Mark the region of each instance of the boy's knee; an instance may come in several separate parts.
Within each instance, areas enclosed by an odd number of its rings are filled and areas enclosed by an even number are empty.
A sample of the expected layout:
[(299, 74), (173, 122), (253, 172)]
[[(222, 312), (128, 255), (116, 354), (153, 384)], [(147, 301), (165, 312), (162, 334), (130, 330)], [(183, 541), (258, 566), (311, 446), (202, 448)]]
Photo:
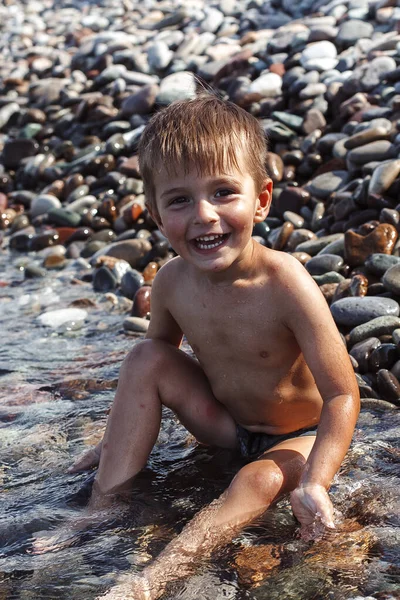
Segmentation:
[(268, 466), (256, 461), (247, 465), (240, 470), (231, 483), (230, 489), (233, 493), (237, 492), (243, 494), (243, 492), (252, 496), (256, 496), (260, 502), (266, 505), (270, 504), (279, 493), (283, 485), (283, 475), (280, 469), (274, 465)]
[(137, 371), (139, 365), (140, 363), (140, 368), (153, 369), (160, 366), (162, 362), (170, 351), (171, 349), (169, 345), (161, 340), (146, 339), (139, 342), (132, 348), (123, 361), (123, 367), (127, 369)]

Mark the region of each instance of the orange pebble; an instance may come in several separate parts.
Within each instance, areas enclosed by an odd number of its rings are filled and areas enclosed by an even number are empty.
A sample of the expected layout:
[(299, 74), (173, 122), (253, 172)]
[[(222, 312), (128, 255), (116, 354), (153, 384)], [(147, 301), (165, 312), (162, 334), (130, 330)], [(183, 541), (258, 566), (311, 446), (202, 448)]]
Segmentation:
[(153, 262), (150, 262), (145, 268), (143, 272), (143, 276), (145, 281), (145, 283), (151, 283), (154, 279), (159, 267), (157, 263)]

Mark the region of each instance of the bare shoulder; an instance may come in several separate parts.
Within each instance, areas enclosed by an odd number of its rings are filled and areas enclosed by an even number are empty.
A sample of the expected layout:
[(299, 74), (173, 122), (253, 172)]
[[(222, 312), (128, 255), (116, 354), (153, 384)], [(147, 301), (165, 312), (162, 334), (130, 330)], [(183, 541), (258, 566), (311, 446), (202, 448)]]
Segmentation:
[(184, 261), (179, 257), (177, 256), (166, 263), (160, 268), (157, 274), (153, 283), (153, 292), (159, 293), (163, 293), (167, 290), (175, 287), (176, 283), (183, 274), (185, 267)]

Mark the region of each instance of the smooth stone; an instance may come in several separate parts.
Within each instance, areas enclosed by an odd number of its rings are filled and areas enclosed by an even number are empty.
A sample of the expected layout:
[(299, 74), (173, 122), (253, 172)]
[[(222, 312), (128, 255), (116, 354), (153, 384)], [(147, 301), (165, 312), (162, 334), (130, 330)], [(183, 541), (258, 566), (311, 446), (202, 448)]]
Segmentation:
[(391, 224), (382, 223), (376, 227), (373, 231), (365, 236), (360, 235), (355, 232), (350, 230), (345, 232), (345, 260), (351, 266), (363, 265), (368, 257), (372, 254), (381, 253), (390, 255), (398, 238), (398, 234), (395, 228)]
[(252, 236), (258, 236), (264, 239), (264, 240), (268, 240), (269, 235), (271, 230), (267, 222), (263, 221), (263, 222), (256, 223), (253, 228)]
[(292, 223), (295, 228), (299, 229), (303, 228), (304, 224), (304, 218), (299, 215), (298, 214), (291, 211), (285, 211), (283, 215), (284, 220)]
[(382, 335), (391, 334), (396, 329), (400, 327), (400, 318), (393, 316), (384, 316), (382, 317), (378, 317), (366, 323), (357, 326), (349, 332), (349, 343), (351, 347), (356, 343), (364, 340), (369, 337), (378, 337)]
[(138, 271), (134, 269), (129, 270), (131, 271), (126, 272), (123, 276), (121, 280), (121, 291), (122, 295), (129, 299), (133, 300), (136, 293), (145, 283), (143, 275)]
[(196, 82), (193, 73), (186, 71), (170, 74), (160, 82), (160, 89), (156, 99), (156, 104), (166, 105), (176, 100), (193, 99), (196, 95)]
[(132, 317), (126, 317), (123, 322), (123, 328), (127, 331), (131, 331), (141, 333), (147, 332), (150, 322), (149, 320), (143, 318), (130, 316)]
[[(393, 375), (398, 379), (400, 378), (400, 360), (398, 360), (390, 369)], [(398, 343), (397, 341), (396, 343)]]
[(285, 211), (289, 210), (298, 214), (304, 205), (308, 203), (310, 196), (309, 192), (303, 188), (297, 187), (288, 186), (282, 191), (276, 200), (274, 200), (274, 205), (279, 215), (283, 215)]
[(345, 140), (344, 145), (346, 149), (351, 150), (379, 140), (385, 140), (388, 134), (387, 130), (383, 127), (372, 127), (368, 128), (349, 137)]
[(319, 255), (330, 254), (334, 254), (339, 256), (344, 257), (344, 233), (341, 238), (338, 239), (331, 242), (321, 250), (318, 254)]
[(364, 74), (361, 79), (361, 82), (364, 90), (369, 91), (371, 90), (379, 84), (382, 76), (383, 76), (388, 72), (393, 71), (397, 66), (396, 62), (393, 57), (387, 56), (378, 56), (368, 63), (368, 66)]
[(329, 271), (321, 275), (313, 275), (313, 278), (316, 283), (320, 286), (328, 284), (337, 283), (339, 283), (345, 279), (344, 276), (337, 272), (333, 271)]
[(52, 195), (48, 194), (41, 194), (36, 197), (31, 203), (30, 212), (31, 217), (34, 218), (40, 215), (45, 214), (54, 209), (61, 208), (61, 203), (59, 199)]
[(61, 326), (67, 323), (80, 321), (84, 321), (87, 317), (88, 313), (85, 310), (77, 308), (64, 308), (66, 309), (61, 309), (44, 313), (40, 315), (37, 319), (40, 324), (56, 329)]
[(137, 291), (134, 297), (131, 316), (144, 318), (150, 312), (151, 292), (151, 286), (144, 285)]
[(115, 290), (118, 286), (118, 282), (117, 278), (113, 273), (107, 266), (104, 265), (99, 268), (95, 270), (93, 277), (93, 290), (100, 292), (106, 292)]
[(25, 267), (24, 274), (25, 278), (27, 279), (42, 278), (46, 276), (46, 270), (42, 268), (35, 264), (29, 264)]
[(387, 223), (392, 224), (396, 229), (400, 221), (400, 213), (396, 210), (387, 208), (383, 208), (381, 211), (379, 219), (381, 223)]
[(47, 231), (49, 232), (40, 233), (32, 237), (30, 241), (30, 251), (36, 252), (41, 250), (50, 246), (59, 245), (59, 234), (55, 231)]
[(153, 71), (164, 70), (170, 63), (173, 57), (174, 53), (169, 49), (167, 44), (163, 40), (158, 40), (148, 47), (147, 52), (148, 62), (150, 67)]
[(55, 208), (48, 211), (48, 221), (52, 224), (61, 227), (77, 227), (80, 223), (81, 219), (81, 215), (68, 209), (59, 208)]
[(335, 233), (337, 234), (332, 234), (308, 241), (304, 242), (300, 244), (296, 247), (296, 251), (306, 252), (312, 256), (316, 256), (318, 254), (326, 247), (333, 242), (343, 239), (343, 233)]
[(325, 255), (321, 255), (314, 257), (308, 261), (304, 266), (311, 275), (321, 275), (328, 272), (333, 271), (338, 271), (343, 265), (343, 258), (339, 256), (331, 254), (332, 255), (327, 254)]
[(355, 45), (360, 38), (371, 38), (374, 30), (372, 23), (357, 19), (349, 19), (340, 25), (336, 41), (340, 46), (347, 47)]
[(365, 144), (350, 151), (347, 155), (348, 160), (349, 160), (356, 165), (363, 165), (369, 162), (376, 161), (383, 161), (394, 157), (396, 153), (394, 145), (388, 140), (379, 140), (377, 141)]
[(136, 268), (141, 258), (143, 258), (147, 252), (151, 251), (151, 243), (145, 239), (131, 239), (113, 243), (100, 250), (92, 257), (92, 262), (97, 260), (100, 256), (104, 255), (111, 256), (125, 260), (129, 263), (132, 268)]
[(77, 213), (82, 216), (86, 210), (99, 204), (99, 203), (96, 197), (92, 195), (86, 195), (72, 202), (67, 205), (68, 211), (72, 212)]
[(383, 395), (385, 399), (391, 402), (397, 406), (400, 406), (400, 384), (398, 380), (393, 373), (385, 369), (381, 369), (377, 375), (377, 383), (379, 392)]
[(1, 157), (2, 164), (8, 169), (14, 169), (18, 167), (22, 159), (36, 155), (39, 149), (39, 145), (35, 140), (31, 139), (18, 138), (18, 139), (9, 140), (4, 145)]
[[(365, 266), (369, 272), (380, 277), (384, 275), (389, 269), (395, 265), (400, 264), (400, 257), (385, 254), (377, 253), (376, 254), (372, 254), (367, 258), (365, 262)], [(400, 270), (399, 272), (399, 286), (400, 284)]]
[(400, 312), (400, 307), (396, 301), (388, 298), (384, 298), (369, 296), (363, 297), (351, 297), (338, 300), (331, 305), (331, 312), (335, 321), (339, 325), (351, 326), (353, 327), (382, 316), (398, 316)]
[(392, 343), (383, 343), (371, 353), (368, 363), (369, 365), (369, 371), (373, 373), (378, 371), (380, 369), (388, 369), (392, 368), (399, 357), (396, 345)]
[(296, 250), (298, 246), (303, 243), (308, 241), (317, 239), (314, 233), (307, 229), (298, 229), (293, 231), (288, 242), (287, 247), (287, 251), (292, 252)]
[(375, 349), (381, 345), (381, 343), (379, 339), (375, 337), (370, 337), (366, 339), (355, 344), (351, 349), (349, 354), (357, 361), (361, 373), (367, 372), (369, 367), (369, 358), (371, 354)]
[(272, 179), (273, 183), (277, 183), (281, 181), (283, 177), (283, 173), (284, 165), (281, 157), (273, 152), (268, 152), (266, 163), (266, 169), (269, 176)]
[(160, 89), (158, 85), (153, 84), (145, 86), (139, 91), (127, 97), (123, 102), (121, 108), (122, 114), (129, 117), (135, 114), (139, 114), (141, 115), (149, 113), (153, 107), (155, 103), (158, 92), (159, 93)]
[(385, 289), (386, 289), (395, 294), (400, 296), (400, 262), (395, 264), (387, 270), (383, 276), (382, 281), (384, 285)]
[(312, 108), (308, 110), (305, 116), (303, 124), (303, 130), (307, 135), (317, 130), (324, 130), (327, 123), (325, 118), (322, 112), (317, 108)]
[(400, 159), (396, 159), (385, 162), (381, 164), (376, 168), (374, 170), (370, 180), (368, 190), (369, 194), (382, 195), (397, 178), (400, 172)]
[(300, 62), (303, 67), (307, 68), (309, 62), (315, 59), (335, 59), (337, 55), (337, 51), (335, 46), (332, 42), (326, 41), (322, 41), (307, 45), (305, 49), (301, 52)]
[(324, 200), (328, 198), (332, 193), (337, 191), (349, 181), (349, 173), (346, 171), (333, 171), (319, 175), (313, 179), (307, 184), (306, 189), (314, 196), (319, 199)]
[(259, 94), (264, 97), (275, 97), (280, 95), (282, 90), (282, 78), (278, 74), (270, 72), (262, 75), (251, 83), (248, 89), (249, 93), (255, 93)]

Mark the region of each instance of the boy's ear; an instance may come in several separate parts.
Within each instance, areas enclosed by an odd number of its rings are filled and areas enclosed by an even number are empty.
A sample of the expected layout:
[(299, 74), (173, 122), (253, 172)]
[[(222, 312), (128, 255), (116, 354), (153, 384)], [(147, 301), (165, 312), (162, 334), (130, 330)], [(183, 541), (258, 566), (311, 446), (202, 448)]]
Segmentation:
[(255, 223), (264, 221), (268, 215), (270, 208), (272, 200), (272, 192), (273, 184), (271, 178), (266, 178), (263, 183), (262, 189), (258, 197), (257, 202), (256, 211), (254, 217), (254, 221)]
[(164, 236), (165, 234), (163, 229), (163, 225), (159, 214), (157, 209), (154, 209), (149, 203), (145, 203), (145, 206), (149, 213), (152, 219), (156, 224), (158, 228), (161, 232)]

